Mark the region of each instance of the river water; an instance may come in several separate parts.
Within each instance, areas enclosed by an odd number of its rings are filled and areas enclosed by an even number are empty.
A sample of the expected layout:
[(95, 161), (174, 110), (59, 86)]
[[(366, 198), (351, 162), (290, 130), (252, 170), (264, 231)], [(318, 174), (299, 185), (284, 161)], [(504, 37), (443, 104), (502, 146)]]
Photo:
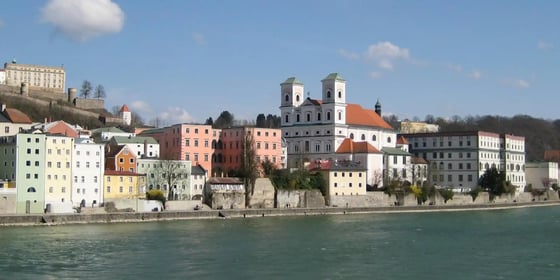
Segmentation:
[(240, 219), (171, 221), (160, 222), (0, 228), (0, 279), (325, 279), (560, 279), (560, 206), (500, 210), (426, 213), (403, 213), (251, 218)]

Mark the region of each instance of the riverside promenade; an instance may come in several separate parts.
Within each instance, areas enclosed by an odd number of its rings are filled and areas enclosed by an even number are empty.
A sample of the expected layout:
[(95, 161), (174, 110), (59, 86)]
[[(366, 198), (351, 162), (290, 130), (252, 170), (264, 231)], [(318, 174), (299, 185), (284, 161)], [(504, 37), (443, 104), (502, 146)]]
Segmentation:
[(259, 217), (282, 216), (342, 215), (347, 214), (368, 214), (426, 212), (474, 211), (487, 210), (498, 210), (529, 207), (552, 206), (560, 206), (560, 201), (541, 201), (539, 202), (513, 203), (496, 203), (465, 205), (417, 206), (402, 206), (359, 208), (328, 207), (320, 208), (274, 208), (252, 209), (204, 210), (148, 212), (122, 212), (87, 214), (54, 214), (0, 215), (0, 226), (42, 226), (76, 224), (111, 223), (134, 222), (145, 222), (179, 220), (208, 219), (245, 218)]

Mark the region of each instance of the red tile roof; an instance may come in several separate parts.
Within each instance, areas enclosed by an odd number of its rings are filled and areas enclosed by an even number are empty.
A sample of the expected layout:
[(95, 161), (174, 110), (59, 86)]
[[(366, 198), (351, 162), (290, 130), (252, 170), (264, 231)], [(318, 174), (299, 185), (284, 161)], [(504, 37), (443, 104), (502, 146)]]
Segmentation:
[(373, 127), (377, 127), (394, 130), (382, 117), (377, 114), (374, 110), (366, 109), (357, 104), (347, 104), (346, 111), (346, 123), (350, 125), (368, 126)]
[(20, 123), (31, 124), (32, 122), (32, 120), (24, 113), (16, 109), (12, 108), (6, 108), (5, 112), (7, 116), (12, 122), (13, 123)]
[(355, 142), (351, 139), (350, 138), (346, 138), (341, 144), (337, 150), (336, 153), (381, 153), (379, 150), (372, 145), (366, 142)]
[(412, 157), (412, 159), (411, 160), (413, 164), (428, 164), (428, 163), (424, 158), (418, 157)]
[(119, 111), (124, 112), (130, 112), (130, 111), (127, 105), (125, 103), (121, 108), (121, 110)]
[(406, 138), (401, 135), (402, 136), (399, 136), (397, 140), (397, 144), (406, 145), (404, 144), (408, 145), (409, 143), (406, 139)]

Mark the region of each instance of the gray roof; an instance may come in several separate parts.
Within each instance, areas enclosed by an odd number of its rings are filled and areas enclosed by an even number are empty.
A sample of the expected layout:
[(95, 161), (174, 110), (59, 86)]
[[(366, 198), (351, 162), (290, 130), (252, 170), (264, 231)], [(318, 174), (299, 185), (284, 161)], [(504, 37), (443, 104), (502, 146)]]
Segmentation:
[(148, 144), (160, 144), (152, 137), (137, 136), (135, 137), (117, 136), (113, 136), (111, 140), (115, 142), (118, 144), (144, 144), (145, 140)]
[(322, 80), (334, 80), (345, 81), (345, 80), (340, 74), (336, 73), (332, 73), (330, 74), (325, 78)]
[(391, 155), (397, 155), (410, 156), (413, 155), (407, 152), (402, 150), (403, 149), (388, 147), (383, 147), (381, 150), (383, 153)]
[(291, 77), (289, 78), (280, 85), (285, 84), (298, 84), (303, 85), (303, 84), (300, 80), (295, 77)]
[(206, 172), (203, 167), (199, 166), (201, 165), (195, 165), (197, 166), (192, 166), (191, 170), (191, 174), (201, 175), (205, 175), (206, 173)]
[(118, 128), (114, 127), (102, 127), (104, 128), (100, 128), (94, 129), (93, 128), (92, 133), (111, 132), (116, 133), (124, 133), (126, 132)]

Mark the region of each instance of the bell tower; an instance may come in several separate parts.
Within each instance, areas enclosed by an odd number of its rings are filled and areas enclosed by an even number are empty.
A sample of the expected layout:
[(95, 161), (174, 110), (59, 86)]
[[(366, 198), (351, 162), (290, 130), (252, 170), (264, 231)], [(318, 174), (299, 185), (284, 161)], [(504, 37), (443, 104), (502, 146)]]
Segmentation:
[(345, 85), (346, 81), (344, 79), (340, 74), (336, 73), (332, 73), (322, 80), (322, 91), (323, 103), (322, 110), (323, 108), (323, 113), (326, 117), (326, 121), (337, 124), (346, 124), (346, 98)]
[(294, 77), (291, 77), (279, 85), (281, 85), (281, 94), (280, 96), (281, 100), (280, 105), (282, 122), (281, 120), (281, 126), (290, 125), (294, 123), (294, 112), (304, 101), (304, 85), (301, 81)]

